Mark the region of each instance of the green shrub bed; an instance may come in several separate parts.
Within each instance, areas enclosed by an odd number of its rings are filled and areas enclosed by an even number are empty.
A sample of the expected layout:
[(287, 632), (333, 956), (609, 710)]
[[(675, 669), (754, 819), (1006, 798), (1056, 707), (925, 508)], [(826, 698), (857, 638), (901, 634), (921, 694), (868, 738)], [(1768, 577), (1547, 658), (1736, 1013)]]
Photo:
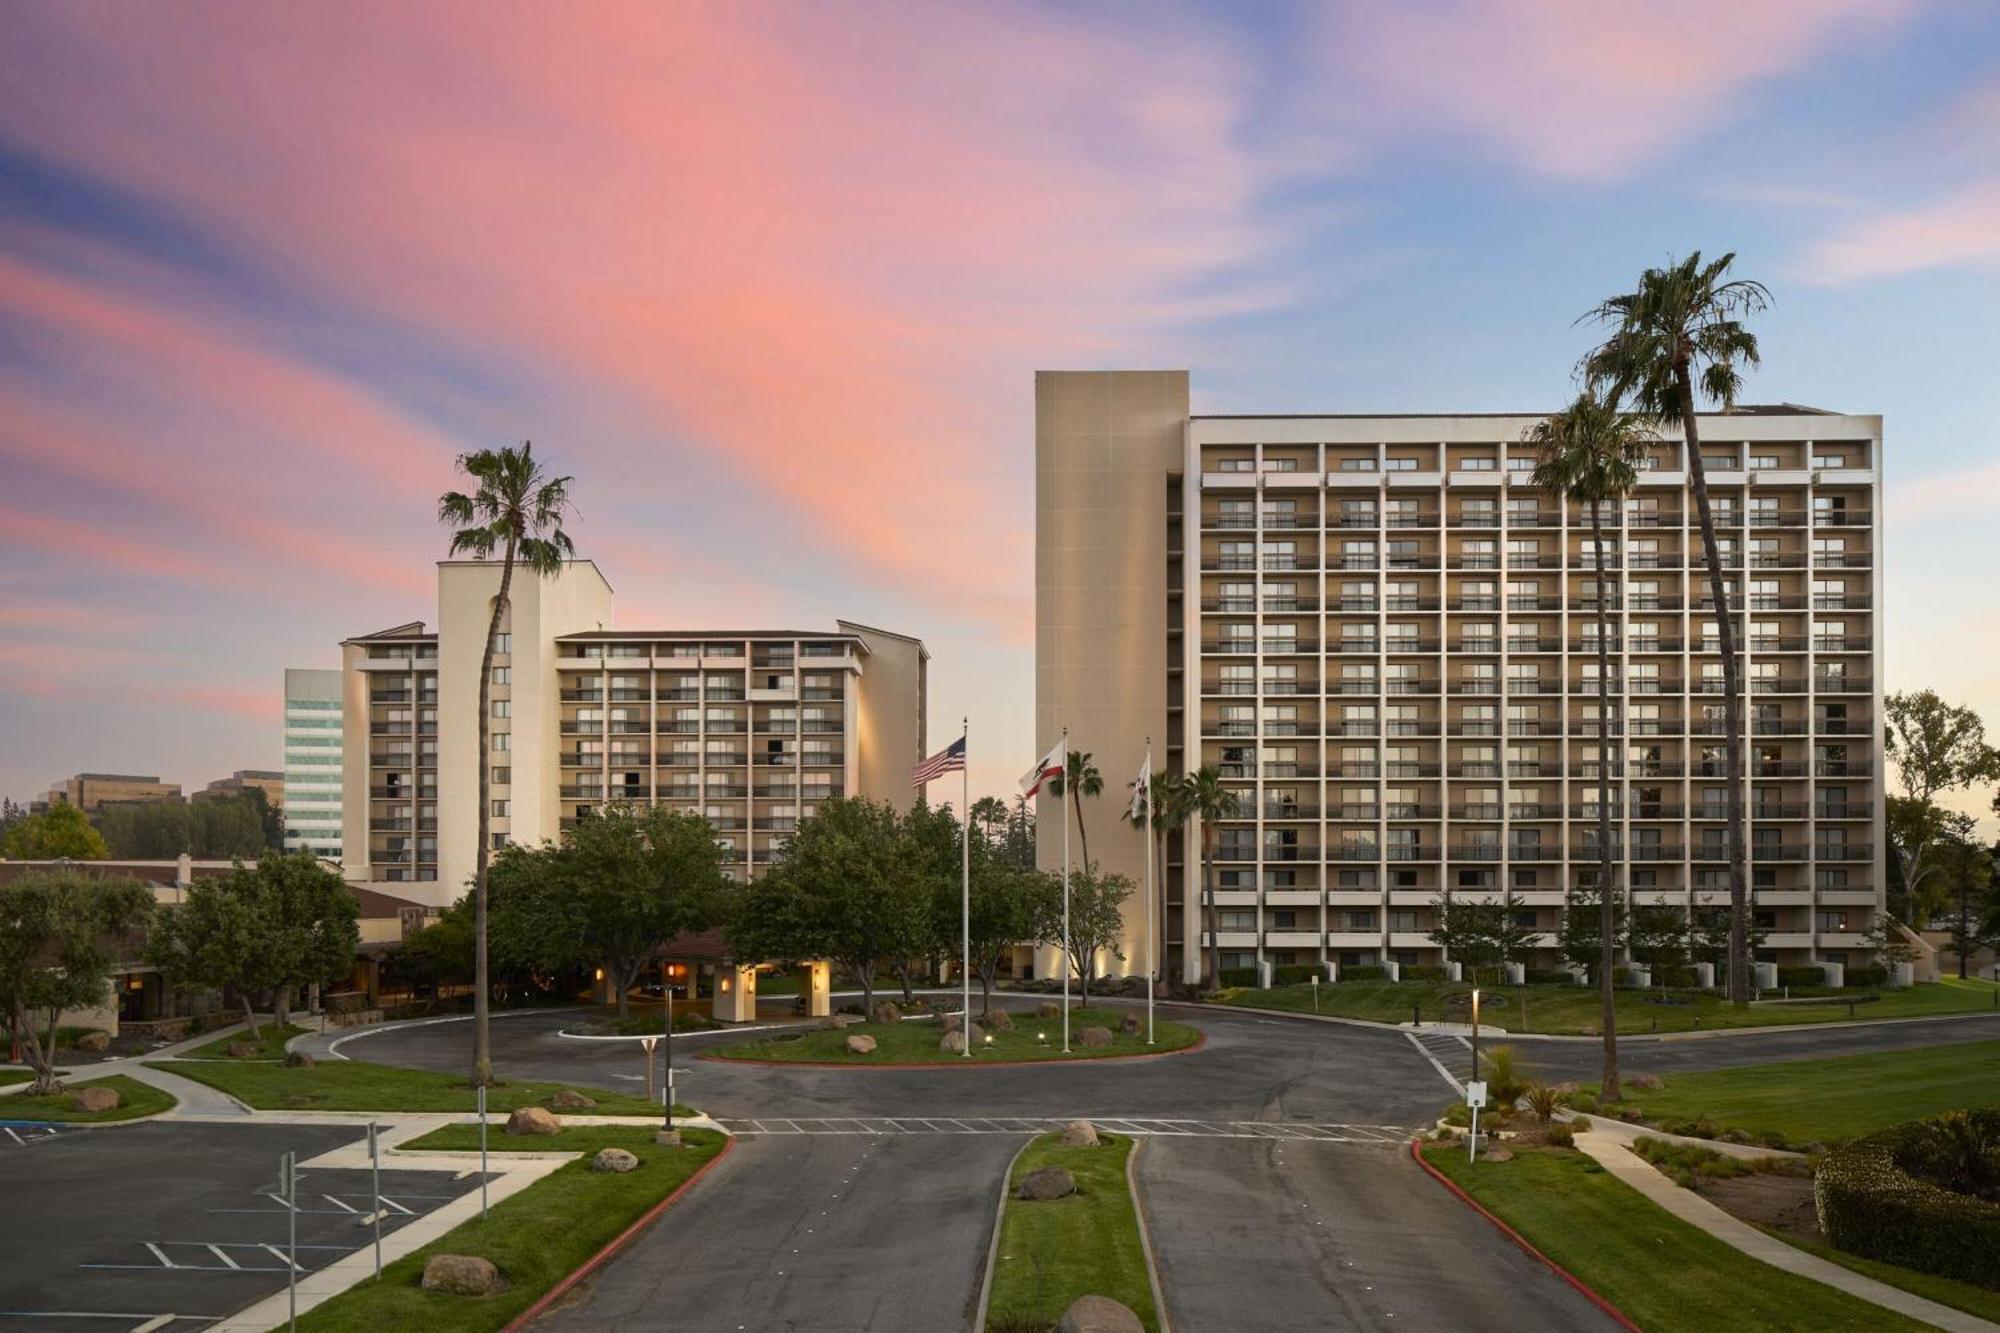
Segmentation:
[(1877, 1132), (1829, 1153), (1815, 1175), (1815, 1202), (1822, 1231), (1835, 1246), (1858, 1256), (2000, 1290), (2000, 1171), (2000, 1108), (1952, 1112)]

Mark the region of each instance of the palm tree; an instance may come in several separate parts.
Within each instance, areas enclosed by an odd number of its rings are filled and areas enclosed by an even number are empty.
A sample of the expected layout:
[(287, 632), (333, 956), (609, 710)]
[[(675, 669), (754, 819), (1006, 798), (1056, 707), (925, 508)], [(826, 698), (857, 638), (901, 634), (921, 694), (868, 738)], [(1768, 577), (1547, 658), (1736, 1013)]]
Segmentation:
[(478, 694), (477, 759), (477, 836), (474, 888), (475, 960), (473, 1082), (476, 1087), (491, 1084), (487, 917), (491, 803), (490, 696), (496, 647), (517, 561), (538, 577), (555, 577), (575, 550), (561, 523), (569, 508), (567, 489), (571, 477), (550, 477), (532, 457), (531, 443), (517, 449), (483, 450), (459, 456), (456, 469), (477, 484), (472, 494), (452, 490), (439, 497), (439, 521), (453, 529), (449, 553), (487, 560), (498, 551), (503, 565), (481, 660)]
[[(1129, 808), (1123, 817), (1126, 823), (1155, 840), (1156, 885), (1164, 885), (1166, 873), (1166, 847), (1169, 833), (1183, 826), (1186, 821), (1184, 784), (1162, 768), (1149, 777), (1148, 815), (1135, 816)], [(1155, 955), (1156, 962), (1164, 956), (1163, 942), (1166, 938), (1166, 894), (1162, 891), (1156, 893), (1158, 904), (1158, 918), (1154, 925), (1155, 939), (1162, 942)]]
[(1000, 798), (988, 795), (980, 798), (972, 803), (969, 812), (972, 823), (980, 829), (985, 840), (989, 845), (994, 842), (996, 832), (1008, 819), (1007, 807)]
[(1183, 779), (1179, 805), (1184, 818), (1197, 818), (1201, 822), (1202, 898), (1204, 927), (1208, 935), (1207, 979), (1211, 987), (1220, 985), (1219, 952), (1212, 876), (1215, 821), (1235, 815), (1239, 803), (1236, 793), (1223, 785), (1219, 770), (1214, 765), (1205, 765)]
[(1636, 485), (1638, 469), (1657, 437), (1651, 427), (1585, 390), (1569, 407), (1525, 429), (1522, 440), (1538, 450), (1533, 482), (1557, 500), (1577, 503), (1588, 508), (1594, 550), (1599, 754), (1597, 817), (1601, 951), (1599, 974), (1603, 1052), (1602, 1089), (1607, 1100), (1620, 1097), (1613, 978), (1615, 959), (1614, 895), (1610, 789), (1613, 728), (1610, 695), (1610, 599), (1606, 594), (1604, 512), (1607, 505), (1619, 506)]
[(1082, 864), (1086, 871), (1092, 866), (1088, 851), (1087, 831), (1084, 826), (1081, 798), (1086, 796), (1094, 798), (1102, 794), (1103, 782), (1101, 774), (1092, 761), (1094, 756), (1089, 752), (1069, 750), (1066, 757), (1065, 772), (1049, 782), (1050, 791), (1059, 798), (1067, 794), (1072, 802), (1080, 844)]
[(1730, 863), (1729, 999), (1747, 1006), (1750, 988), (1742, 682), (1735, 630), (1701, 456), (1693, 385), (1698, 376), (1703, 394), (1724, 410), (1732, 409), (1743, 379), (1739, 367), (1759, 364), (1758, 342), (1742, 319), (1767, 309), (1771, 295), (1759, 281), (1727, 278), (1734, 253), (1704, 264), (1698, 251), (1666, 267), (1646, 270), (1634, 292), (1609, 298), (1583, 317), (1613, 326), (1605, 342), (1585, 357), (1581, 369), (1607, 403), (1629, 399), (1639, 412), (1684, 431), (1686, 464), (1698, 516), (1718, 632), (1724, 687), (1727, 839)]

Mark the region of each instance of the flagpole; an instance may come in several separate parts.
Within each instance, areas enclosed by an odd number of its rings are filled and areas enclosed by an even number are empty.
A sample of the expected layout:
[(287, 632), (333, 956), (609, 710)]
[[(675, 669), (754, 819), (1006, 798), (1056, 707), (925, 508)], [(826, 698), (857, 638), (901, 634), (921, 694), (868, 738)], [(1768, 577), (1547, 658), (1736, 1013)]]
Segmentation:
[(961, 1030), (965, 1059), (972, 1056), (972, 1022), (970, 1014), (969, 917), (969, 892), (970, 850), (972, 833), (969, 794), (969, 717), (962, 720), (961, 760), (963, 836), (962, 891), (962, 975), (963, 1015)]
[(1147, 1044), (1154, 1044), (1154, 977), (1157, 969), (1156, 952), (1156, 933), (1153, 929), (1155, 882), (1153, 823), (1153, 803), (1150, 737), (1148, 737), (1141, 779), (1144, 793), (1144, 818), (1141, 829), (1146, 848), (1146, 894), (1145, 901), (1147, 957)]
[(1062, 927), (1063, 949), (1062, 1048), (1065, 1054), (1070, 1052), (1070, 973), (1074, 961), (1070, 929), (1070, 809), (1072, 802), (1069, 791), (1068, 756), (1068, 731), (1066, 725), (1062, 731), (1062, 761), (1065, 782), (1061, 802), (1063, 813), (1063, 905)]

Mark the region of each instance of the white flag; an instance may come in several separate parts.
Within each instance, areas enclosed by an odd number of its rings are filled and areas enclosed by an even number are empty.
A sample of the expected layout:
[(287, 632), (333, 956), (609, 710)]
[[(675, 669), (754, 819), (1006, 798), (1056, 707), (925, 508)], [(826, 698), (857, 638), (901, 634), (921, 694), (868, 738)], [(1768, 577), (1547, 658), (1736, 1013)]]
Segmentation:
[(1129, 810), (1129, 818), (1136, 823), (1148, 815), (1150, 807), (1151, 759), (1149, 748), (1142, 761), (1142, 765), (1137, 775), (1131, 784), (1132, 795)]
[(1035, 767), (1021, 777), (1019, 784), (1023, 797), (1033, 798), (1048, 779), (1061, 777), (1065, 772), (1064, 740), (1059, 739), (1055, 745), (1038, 763)]

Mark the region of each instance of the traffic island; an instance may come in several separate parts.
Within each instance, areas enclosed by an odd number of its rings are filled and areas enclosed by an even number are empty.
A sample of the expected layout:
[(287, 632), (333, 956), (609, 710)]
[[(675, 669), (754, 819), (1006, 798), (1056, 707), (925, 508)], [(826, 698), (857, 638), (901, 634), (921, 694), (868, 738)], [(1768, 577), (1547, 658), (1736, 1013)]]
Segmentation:
[(1147, 1044), (1143, 1016), (1112, 1010), (1073, 1009), (1070, 1016), (1070, 1051), (1063, 1051), (1061, 1017), (1012, 1015), (1010, 1025), (973, 1023), (971, 1058), (963, 1054), (955, 1027), (924, 1020), (858, 1022), (812, 1030), (787, 1032), (706, 1051), (701, 1058), (766, 1063), (870, 1067), (989, 1067), (1027, 1063), (1133, 1058), (1180, 1053), (1197, 1048), (1205, 1038), (1198, 1028), (1161, 1019), (1155, 1023), (1154, 1043)]
[[(251, 1059), (224, 1059), (148, 1061), (148, 1066), (208, 1085), (257, 1110), (352, 1112), (471, 1112), (477, 1109), (477, 1090), (462, 1076), (336, 1059), (302, 1067)], [(592, 1103), (589, 1114), (611, 1116), (658, 1116), (659, 1102), (626, 1093), (537, 1081), (509, 1081), (490, 1086), (487, 1099), (489, 1113), (504, 1114), (525, 1105), (574, 1114), (578, 1106), (565, 1106), (563, 1093), (583, 1092)]]
[(1150, 1263), (1127, 1167), (1136, 1140), (1099, 1131), (1091, 1135), (1048, 1134), (1031, 1141), (1014, 1162), (993, 1251), (985, 1303), (987, 1330), (1047, 1330), (1055, 1328), (1068, 1310), (1086, 1297), (1118, 1304), (1136, 1318), (1136, 1327), (1154, 1331), (1160, 1327)]
[(64, 1084), (64, 1091), (39, 1097), (23, 1093), (0, 1098), (0, 1121), (78, 1124), (112, 1123), (154, 1116), (173, 1109), (177, 1103), (171, 1094), (121, 1074), (102, 1078)]

